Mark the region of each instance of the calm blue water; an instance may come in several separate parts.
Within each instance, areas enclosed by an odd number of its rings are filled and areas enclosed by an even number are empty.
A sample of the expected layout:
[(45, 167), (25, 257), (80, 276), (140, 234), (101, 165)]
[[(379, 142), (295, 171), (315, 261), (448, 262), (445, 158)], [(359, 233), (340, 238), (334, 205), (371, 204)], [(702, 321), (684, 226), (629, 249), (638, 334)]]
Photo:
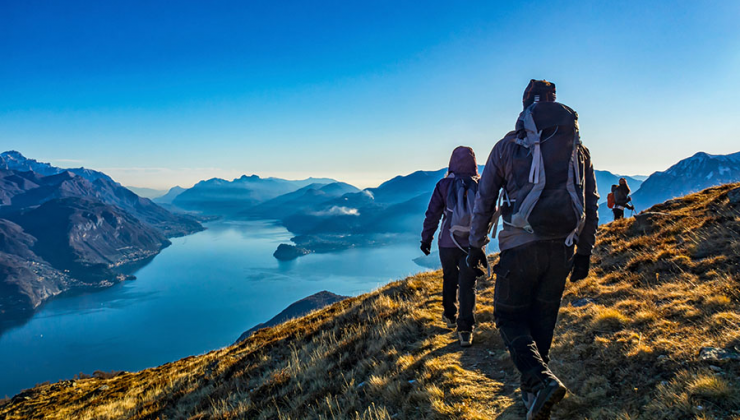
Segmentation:
[(268, 320), (290, 304), (304, 297), (323, 290), (345, 295), (355, 295), (369, 291), (389, 281), (425, 270), (411, 261), (420, 254), (415, 241), (394, 246), (358, 249), (320, 255), (309, 255), (287, 263), (279, 262), (271, 256), (279, 243), (287, 242), (292, 235), (284, 229), (264, 222), (229, 223), (217, 222), (208, 225), (209, 230), (176, 240), (148, 265), (135, 273), (138, 279), (120, 284), (102, 291), (50, 300), (28, 323), (0, 335), (0, 396), (12, 396), (21, 390), (42, 382), (71, 378), (80, 371), (89, 374), (96, 370), (139, 370), (229, 345), (244, 331), (256, 324)]

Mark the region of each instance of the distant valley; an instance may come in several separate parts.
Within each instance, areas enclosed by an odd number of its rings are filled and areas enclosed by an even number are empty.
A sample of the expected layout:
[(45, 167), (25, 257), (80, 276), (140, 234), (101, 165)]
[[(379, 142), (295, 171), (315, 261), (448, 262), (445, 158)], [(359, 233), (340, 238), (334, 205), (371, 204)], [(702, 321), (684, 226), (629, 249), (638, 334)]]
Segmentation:
[(26, 158), (20, 153), (12, 151), (0, 154), (0, 331), (30, 317), (36, 308), (49, 298), (74, 289), (106, 287), (131, 277), (129, 273), (171, 244), (168, 238), (182, 236), (204, 229), (196, 217), (171, 213), (167, 210), (121, 186), (104, 173), (82, 168), (64, 169)]
[[(258, 219), (275, 220), (296, 235), (291, 243), (281, 244), (275, 252), (276, 259), (288, 260), (312, 253), (330, 252), (360, 246), (382, 245), (399, 241), (417, 241), (427, 206), (436, 182), (447, 174), (446, 168), (433, 171), (419, 171), (395, 177), (374, 188), (360, 190), (348, 184), (331, 179), (311, 178), (299, 181), (244, 176), (231, 181), (216, 179), (201, 182), (186, 190), (174, 189), (155, 201), (174, 208), (216, 215), (231, 219)], [(714, 156), (701, 152), (678, 163), (664, 172), (657, 172), (649, 176), (626, 176), (600, 170), (595, 171), (600, 198), (600, 224), (611, 222), (613, 215), (606, 205), (606, 198), (612, 186), (624, 176), (631, 187), (635, 205), (640, 209), (711, 186), (740, 181), (740, 153), (722, 156)], [(495, 243), (490, 251), (495, 251)]]
[[(0, 318), (4, 325), (13, 320), (26, 318), (47, 299), (73, 289), (104, 287), (128, 278), (131, 270), (156, 255), (170, 243), (168, 238), (186, 235), (204, 229), (200, 222), (219, 217), (229, 220), (271, 220), (283, 226), (295, 235), (289, 243), (280, 244), (273, 255), (280, 260), (290, 260), (307, 254), (329, 252), (356, 247), (417, 241), (426, 208), (436, 182), (446, 175), (446, 169), (419, 171), (395, 177), (374, 188), (361, 189), (327, 177), (290, 180), (246, 175), (231, 181), (216, 178), (200, 182), (189, 189), (177, 187), (152, 200), (142, 197), (117, 183), (104, 173), (84, 168), (64, 169), (30, 159), (17, 152), (0, 153)], [(627, 177), (638, 211), (654, 204), (711, 186), (740, 180), (740, 153), (717, 156), (700, 152), (661, 172), (646, 177)], [(600, 223), (611, 221), (612, 216), (605, 203), (607, 193), (621, 175), (596, 170), (597, 182), (601, 196)], [(431, 262), (419, 260), (419, 265), (430, 266)]]

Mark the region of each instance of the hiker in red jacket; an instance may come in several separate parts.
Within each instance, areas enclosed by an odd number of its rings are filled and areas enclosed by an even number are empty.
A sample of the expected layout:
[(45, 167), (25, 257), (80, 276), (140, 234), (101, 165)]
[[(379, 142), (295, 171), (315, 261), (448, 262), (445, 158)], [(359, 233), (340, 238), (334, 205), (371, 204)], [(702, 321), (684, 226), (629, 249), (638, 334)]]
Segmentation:
[(598, 195), (589, 150), (581, 144), (576, 111), (556, 101), (555, 84), (542, 80), (531, 80), (523, 96), (523, 109), (514, 129), (493, 147), (480, 180), (473, 215), (468, 263), (475, 271), (487, 266), (484, 246), (489, 242), (488, 233), (498, 225), (498, 217), (503, 218), (503, 230), (499, 233), (500, 260), (493, 270), (496, 276), (494, 295), (494, 315), (497, 327), (521, 376), (521, 389), (528, 420), (549, 419), (552, 406), (565, 396), (566, 388), (548, 367), (549, 353), (562, 295), (568, 274), (573, 282), (587, 277), (598, 223)]
[(630, 193), (630, 189), (625, 178), (619, 178), (619, 185), (612, 185), (611, 190), (614, 200), (614, 206), (612, 209), (614, 216), (614, 220), (622, 219), (624, 216), (624, 209), (626, 208), (634, 211), (634, 206), (630, 204), (631, 200)]
[[(450, 159), (447, 176), (437, 183), (428, 206), (421, 236), (421, 249), (426, 255), (430, 254), (434, 234), (439, 224), (440, 218), (444, 215), (441, 231), (438, 237), (439, 252), (443, 270), (443, 320), (449, 328), (456, 328), (461, 346), (466, 347), (472, 345), (472, 334), (475, 323), (475, 291), (476, 277), (465, 261), (469, 247), (468, 237), (469, 227), (462, 235), (454, 233), (456, 228), (452, 226), (453, 210), (458, 211), (465, 204), (464, 200), (457, 206), (452, 204), (458, 202), (458, 196), (469, 197), (470, 203), (469, 220), (477, 187), (478, 172), (476, 158), (472, 148), (461, 146), (454, 150)], [(460, 312), (458, 317), (456, 303), (459, 290)]]

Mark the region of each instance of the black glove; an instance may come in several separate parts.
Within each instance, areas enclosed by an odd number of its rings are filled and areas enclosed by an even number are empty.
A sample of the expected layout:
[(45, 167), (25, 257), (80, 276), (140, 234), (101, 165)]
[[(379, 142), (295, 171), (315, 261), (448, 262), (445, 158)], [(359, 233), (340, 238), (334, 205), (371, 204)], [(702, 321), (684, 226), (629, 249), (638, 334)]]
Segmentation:
[(481, 276), (486, 272), (481, 268), (487, 268), (488, 264), (485, 252), (482, 248), (472, 247), (471, 246), (468, 256), (466, 260), (467, 264), (474, 272), (476, 276)]
[(420, 248), (423, 253), (428, 256), (431, 252), (431, 243), (425, 242), (422, 241), (421, 244)]
[(589, 273), (590, 267), (590, 255), (586, 255), (576, 254), (574, 257), (572, 272), (570, 277), (570, 281), (573, 282), (581, 280), (587, 277)]

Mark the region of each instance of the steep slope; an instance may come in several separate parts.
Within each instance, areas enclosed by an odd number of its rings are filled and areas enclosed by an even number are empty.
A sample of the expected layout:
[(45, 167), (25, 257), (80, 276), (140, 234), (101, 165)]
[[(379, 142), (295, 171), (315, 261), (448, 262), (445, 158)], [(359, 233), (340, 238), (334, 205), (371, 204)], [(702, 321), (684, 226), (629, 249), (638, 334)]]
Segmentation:
[(16, 213), (23, 210), (36, 207), (50, 200), (71, 197), (81, 197), (98, 200), (104, 203), (118, 207), (170, 237), (182, 236), (203, 230), (199, 222), (190, 216), (175, 214), (157, 205), (147, 198), (143, 198), (105, 177), (100, 177), (92, 182), (82, 176), (69, 171), (60, 172), (56, 174), (45, 176), (31, 172), (20, 172), (0, 169), (0, 187), (4, 187), (0, 195), (0, 215)]
[[(13, 321), (24, 317), (34, 308), (41, 304), (44, 300), (61, 293), (72, 281), (69, 276), (53, 268), (31, 250), (36, 242), (36, 238), (24, 232), (20, 226), (8, 220), (0, 219), (0, 320)], [(0, 332), (5, 325), (0, 324)]]
[(46, 300), (74, 288), (95, 288), (109, 286), (128, 277), (124, 272), (134, 264), (143, 262), (157, 254), (170, 243), (161, 232), (142, 222), (116, 207), (86, 198), (72, 197), (51, 200), (31, 210), (10, 216), (12, 220), (0, 219), (0, 296), (0, 331), (32, 315), (34, 309)]
[(159, 206), (147, 198), (143, 198), (111, 181), (100, 179), (93, 183), (93, 188), (97, 192), (96, 197), (105, 203), (114, 205), (124, 210), (143, 222), (159, 230), (167, 237), (178, 237), (203, 230), (203, 228), (197, 220), (191, 216), (173, 213)]
[(25, 189), (20, 191), (13, 196), (11, 202), (0, 210), (5, 214), (11, 213), (38, 206), (50, 200), (68, 197), (84, 197), (95, 198), (99, 194), (94, 189), (91, 182), (84, 178), (69, 171), (59, 172), (61, 173), (45, 176), (39, 176), (39, 174), (29, 172), (25, 173), (14, 172), (17, 176), (28, 177), (33, 176), (34, 184), (27, 184)]
[(74, 288), (96, 288), (108, 286), (129, 277), (124, 273), (135, 264), (144, 262), (158, 253), (170, 243), (161, 232), (142, 222), (116, 207), (89, 198), (69, 197), (50, 200), (33, 209), (8, 216), (13, 220), (0, 219), (0, 333), (7, 328), (30, 317), (35, 309), (46, 300)]
[[(366, 419), (417, 418), (440, 419), (521, 419), (523, 411), (517, 390), (518, 378), (492, 322), (493, 281), (479, 281), (476, 345), (462, 350), (441, 322), (441, 272), (429, 272), (392, 283), (372, 293), (344, 300), (307, 316), (258, 332), (240, 344), (136, 373), (123, 373), (113, 377), (60, 382), (27, 390), (0, 407), (0, 416), (9, 419), (48, 418), (113, 419), (227, 418), (280, 419), (331, 418)], [(733, 358), (740, 346), (740, 184), (712, 188), (653, 208), (649, 214), (601, 227), (592, 273), (587, 279), (567, 285), (553, 349), (551, 366), (572, 392), (553, 412), (553, 419), (740, 419), (740, 365)]]
[(651, 175), (642, 185), (639, 190), (634, 189), (633, 201), (639, 210), (645, 209), (657, 203), (698, 191), (713, 186), (740, 181), (740, 152), (727, 155), (711, 155), (703, 152), (699, 152), (694, 155), (679, 162), (663, 172), (657, 172)]
[(176, 237), (203, 230), (202, 225), (193, 217), (172, 213), (116, 183), (104, 174), (89, 170), (67, 171), (24, 157), (18, 152), (8, 152), (0, 155), (0, 235), (3, 241), (0, 252), (0, 333), (10, 326), (28, 318), (43, 301), (74, 288), (107, 286), (126, 277), (122, 272), (154, 256), (170, 242), (165, 237)]
[(24, 232), (36, 238), (36, 242), (32, 248), (34, 252), (52, 265), (78, 279), (113, 280), (118, 276), (113, 268), (140, 261), (153, 256), (170, 243), (161, 232), (141, 222), (129, 214), (113, 206), (85, 198), (73, 197), (48, 201), (37, 208), (13, 217), (12, 221), (23, 227)]
[(11, 205), (16, 196), (23, 195), (28, 191), (39, 187), (41, 176), (31, 172), (19, 172), (0, 169), (0, 212)]
[[(628, 178), (634, 204), (638, 212), (663, 201), (682, 196), (713, 186), (740, 181), (740, 152), (727, 155), (710, 155), (703, 152), (699, 152), (694, 155), (680, 161), (665, 171), (653, 173), (640, 184)], [(601, 195), (599, 211), (601, 225), (613, 220), (613, 214), (606, 204), (606, 197), (610, 189), (604, 189), (599, 183), (599, 190)], [(597, 184), (599, 181), (599, 175), (597, 170)]]

